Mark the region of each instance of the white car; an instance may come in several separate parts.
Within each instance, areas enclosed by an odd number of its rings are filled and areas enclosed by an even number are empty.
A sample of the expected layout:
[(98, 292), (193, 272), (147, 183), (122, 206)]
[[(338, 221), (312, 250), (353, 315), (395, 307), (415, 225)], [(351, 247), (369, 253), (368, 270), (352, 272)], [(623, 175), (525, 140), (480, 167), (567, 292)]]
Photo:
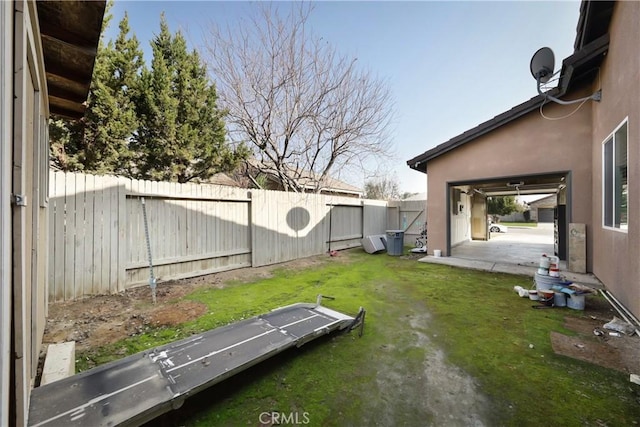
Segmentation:
[(496, 232), (507, 233), (508, 231), (508, 227), (497, 223), (491, 223), (489, 226), (489, 231), (492, 232)]

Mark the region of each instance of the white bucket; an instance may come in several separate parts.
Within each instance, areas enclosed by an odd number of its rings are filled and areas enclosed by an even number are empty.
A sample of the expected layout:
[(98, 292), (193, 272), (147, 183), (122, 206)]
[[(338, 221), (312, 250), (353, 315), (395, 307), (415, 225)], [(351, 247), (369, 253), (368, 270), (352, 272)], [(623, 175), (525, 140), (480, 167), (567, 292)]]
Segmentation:
[(514, 286), (514, 291), (516, 291), (520, 297), (528, 297), (529, 295), (529, 294), (528, 290), (523, 288), (520, 286)]
[(535, 290), (529, 290), (529, 299), (534, 301), (538, 301), (539, 300), (539, 296), (537, 291)]
[(549, 270), (541, 267), (539, 267), (537, 271), (538, 274), (541, 275), (547, 275), (549, 274)]
[(567, 301), (566, 294), (563, 292), (555, 292), (554, 295), (554, 306), (559, 307), (564, 307), (567, 305)]
[(554, 277), (558, 277), (560, 276), (559, 265), (559, 257), (555, 256), (552, 256), (548, 257), (549, 261), (550, 261), (549, 266), (549, 276)]
[(441, 257), (441, 250), (437, 249), (435, 249), (434, 252), (434, 257)]
[(534, 278), (535, 285), (537, 290), (546, 290), (551, 289), (553, 285), (556, 285), (563, 282), (562, 278), (545, 275), (536, 274)]
[(539, 267), (543, 269), (548, 269), (550, 265), (550, 259), (544, 254), (543, 254), (540, 260)]
[(568, 295), (567, 301), (566, 302), (566, 306), (572, 309), (579, 310), (584, 310), (585, 306), (585, 295), (578, 295), (574, 294), (572, 295)]

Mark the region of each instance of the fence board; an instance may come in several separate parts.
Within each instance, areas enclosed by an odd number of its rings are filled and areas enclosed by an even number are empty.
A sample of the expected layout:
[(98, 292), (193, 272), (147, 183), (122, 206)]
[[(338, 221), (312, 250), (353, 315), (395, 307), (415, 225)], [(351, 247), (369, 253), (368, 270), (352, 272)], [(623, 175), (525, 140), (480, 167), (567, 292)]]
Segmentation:
[[(58, 174), (49, 182), (55, 182), (55, 197), (53, 198), (55, 203), (55, 209), (50, 209), (50, 212), (54, 212), (55, 218), (52, 222), (55, 224), (55, 230), (49, 230), (54, 233), (50, 239), (54, 241), (53, 245), (54, 249), (53, 257), (54, 261), (51, 269), (54, 275), (54, 285), (50, 294), (51, 300), (57, 300), (64, 299), (65, 291), (64, 289), (66, 280), (65, 271), (66, 273), (65, 252), (66, 248), (65, 241), (66, 191), (66, 182), (64, 174)], [(50, 204), (52, 199), (50, 197)]]
[(52, 172), (50, 248), (54, 262), (50, 278), (50, 300), (55, 301), (78, 298), (85, 295), (118, 292), (132, 286), (148, 284), (149, 275), (148, 258), (141, 203), (141, 196), (145, 197), (155, 274), (160, 281), (194, 276), (232, 269), (272, 264), (324, 253), (328, 246), (328, 217), (332, 204), (332, 249), (359, 246), (365, 228), (375, 234), (383, 233), (386, 214), (384, 202), (365, 202), (351, 198), (261, 190), (251, 190), (213, 185), (164, 183), (105, 176), (89, 176), (81, 174)]
[(105, 293), (102, 279), (102, 255), (104, 243), (104, 237), (103, 233), (104, 229), (103, 222), (104, 200), (103, 198), (105, 181), (99, 177), (93, 180), (93, 249), (92, 253), (93, 269), (93, 278), (92, 295)]
[(412, 200), (410, 201), (404, 201), (397, 203), (396, 209), (395, 207), (392, 214), (390, 208), (390, 213), (393, 218), (390, 218), (390, 222), (395, 224), (394, 228), (400, 229), (404, 230), (404, 243), (410, 245), (415, 243), (415, 239), (420, 235), (422, 230), (426, 225), (426, 200)]
[(75, 178), (76, 189), (74, 194), (75, 198), (75, 238), (76, 246), (74, 268), (74, 295), (82, 295), (86, 279), (85, 274), (86, 270), (85, 259), (85, 251), (77, 243), (85, 241), (86, 234), (85, 213), (85, 199), (86, 195), (85, 188), (85, 183), (86, 175), (77, 174)]
[(112, 177), (110, 181), (109, 195), (110, 203), (109, 207), (113, 209), (111, 213), (111, 220), (109, 226), (111, 240), (110, 245), (110, 268), (109, 275), (110, 279), (109, 286), (110, 293), (118, 292), (124, 289), (124, 269), (121, 267), (124, 256), (126, 246), (122, 246), (126, 240), (126, 230), (125, 226), (126, 218), (126, 209), (124, 201), (124, 192), (118, 178)]
[(88, 250), (84, 252), (85, 258), (85, 264), (84, 281), (82, 284), (83, 288), (90, 292), (92, 295), (96, 293), (96, 283), (94, 279), (95, 263), (93, 250), (97, 245), (94, 244), (94, 238), (95, 226), (94, 222), (95, 198), (95, 175), (85, 175), (85, 242)]
[(75, 179), (75, 175), (71, 175), (65, 185), (66, 190), (65, 195), (65, 205), (66, 213), (65, 217), (64, 250), (65, 258), (64, 263), (65, 267), (64, 296), (65, 299), (72, 299), (78, 297), (74, 290), (75, 283), (74, 274), (75, 270), (74, 266), (75, 262), (76, 247), (75, 242), (75, 216), (76, 218), (75, 188), (76, 184)]

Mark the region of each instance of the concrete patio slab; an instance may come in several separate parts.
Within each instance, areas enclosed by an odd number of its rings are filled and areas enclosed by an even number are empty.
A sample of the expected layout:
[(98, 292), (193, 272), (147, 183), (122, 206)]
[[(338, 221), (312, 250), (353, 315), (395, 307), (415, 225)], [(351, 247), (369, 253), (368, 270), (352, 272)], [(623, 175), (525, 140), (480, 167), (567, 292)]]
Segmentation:
[[(469, 241), (452, 248), (452, 255), (447, 257), (439, 257), (429, 256), (419, 259), (420, 262), (435, 263), (465, 268), (529, 276), (533, 278), (537, 271), (540, 258), (543, 254), (549, 255), (554, 253), (553, 236), (553, 226), (549, 224), (539, 224), (539, 227), (530, 229), (510, 227), (508, 233), (491, 233), (490, 241)], [(566, 280), (599, 289), (605, 288), (601, 282), (592, 274), (571, 273), (566, 270), (566, 262), (560, 261), (561, 276)]]

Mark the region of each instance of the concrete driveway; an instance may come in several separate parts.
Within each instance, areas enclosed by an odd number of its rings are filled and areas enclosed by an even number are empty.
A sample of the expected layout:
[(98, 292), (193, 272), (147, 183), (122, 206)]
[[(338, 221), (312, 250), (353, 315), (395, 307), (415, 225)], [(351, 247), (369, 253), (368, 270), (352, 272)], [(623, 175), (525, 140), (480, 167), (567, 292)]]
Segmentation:
[[(429, 256), (419, 259), (420, 262), (435, 263), (482, 270), (527, 275), (533, 277), (537, 270), (541, 254), (554, 255), (554, 235), (553, 224), (542, 223), (535, 227), (509, 227), (508, 233), (491, 233), (490, 241), (469, 241), (452, 248), (452, 254), (448, 257), (439, 257)], [(602, 285), (596, 277), (591, 274), (581, 274), (566, 271), (566, 261), (560, 261), (561, 276), (567, 280), (591, 286), (595, 288), (602, 288)]]
[(553, 223), (541, 223), (536, 227), (509, 227), (508, 233), (492, 233), (489, 241), (469, 241), (452, 248), (452, 257), (466, 259), (533, 266), (537, 266), (542, 254), (553, 255), (554, 251), (554, 236)]

